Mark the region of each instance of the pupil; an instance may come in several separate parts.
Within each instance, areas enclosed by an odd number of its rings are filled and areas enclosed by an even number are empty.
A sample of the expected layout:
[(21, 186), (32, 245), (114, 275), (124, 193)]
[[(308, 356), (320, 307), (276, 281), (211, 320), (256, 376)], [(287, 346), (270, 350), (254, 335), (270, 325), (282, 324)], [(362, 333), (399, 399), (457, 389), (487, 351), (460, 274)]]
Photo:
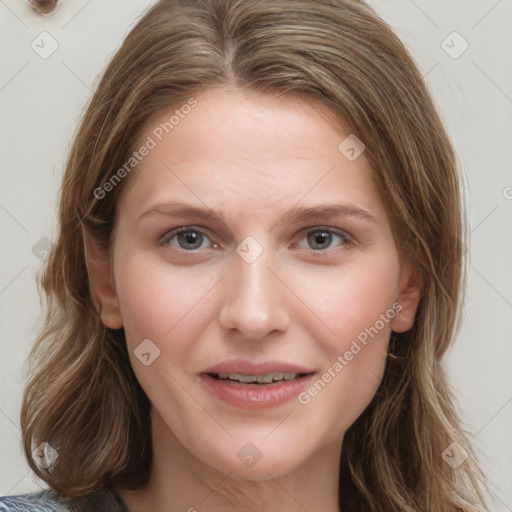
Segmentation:
[(328, 247), (330, 244), (332, 236), (329, 232), (323, 231), (314, 231), (308, 236), (309, 240), (309, 242), (313, 244), (317, 243), (324, 246), (319, 248), (321, 249)]

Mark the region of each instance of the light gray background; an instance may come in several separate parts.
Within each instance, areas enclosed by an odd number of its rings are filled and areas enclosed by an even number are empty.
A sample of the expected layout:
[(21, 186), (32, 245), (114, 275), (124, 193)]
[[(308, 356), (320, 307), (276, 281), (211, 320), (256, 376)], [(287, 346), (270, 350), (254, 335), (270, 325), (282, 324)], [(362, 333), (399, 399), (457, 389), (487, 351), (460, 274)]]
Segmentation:
[[(457, 393), (464, 422), (476, 446), (483, 452), (483, 465), (492, 483), (493, 511), (512, 511), (512, 374), (510, 370), (512, 359), (512, 114), (512, 0), (371, 0), (371, 4), (389, 22), (409, 48), (425, 76), (455, 146), (464, 174), (471, 234), (469, 283), (465, 322), (459, 338), (446, 359), (451, 382)], [(2, 247), (0, 265), (0, 334), (2, 338), (0, 364), (0, 495), (29, 492), (46, 486), (31, 474), (21, 452), (19, 418), (23, 381), (23, 365), (34, 337), (32, 328), (41, 310), (35, 282), (47, 238), (54, 239), (56, 199), (65, 160), (80, 116), (100, 73), (138, 17), (153, 3), (147, 0), (63, 0), (56, 12), (48, 17), (39, 17), (21, 0), (0, 0), (0, 99), (1, 161), (0, 218)], [(31, 46), (50, 49), (51, 39), (40, 34), (46, 30), (59, 45), (55, 52), (44, 60)], [(469, 48), (455, 59), (463, 48), (466, 40)]]

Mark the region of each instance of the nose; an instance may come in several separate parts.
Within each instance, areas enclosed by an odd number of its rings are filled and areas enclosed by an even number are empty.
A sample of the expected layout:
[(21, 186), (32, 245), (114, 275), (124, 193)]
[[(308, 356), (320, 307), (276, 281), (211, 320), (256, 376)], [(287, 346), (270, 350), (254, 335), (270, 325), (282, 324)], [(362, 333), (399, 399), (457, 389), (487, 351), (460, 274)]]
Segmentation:
[(245, 338), (253, 340), (261, 339), (274, 331), (284, 331), (289, 327), (290, 317), (286, 305), (285, 286), (279, 277), (279, 273), (270, 265), (270, 259), (267, 255), (267, 250), (263, 252), (254, 262), (249, 263), (240, 257), (236, 256), (234, 267), (228, 275), (229, 278), (225, 280), (226, 298), (220, 312), (219, 320), (222, 327), (229, 330), (236, 329)]

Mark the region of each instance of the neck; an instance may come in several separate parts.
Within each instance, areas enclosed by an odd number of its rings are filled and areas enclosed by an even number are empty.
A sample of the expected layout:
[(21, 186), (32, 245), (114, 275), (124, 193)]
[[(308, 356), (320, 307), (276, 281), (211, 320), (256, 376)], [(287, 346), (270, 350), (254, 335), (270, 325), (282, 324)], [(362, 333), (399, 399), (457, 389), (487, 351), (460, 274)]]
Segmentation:
[(273, 475), (271, 470), (268, 471), (268, 479), (256, 481), (236, 478), (232, 473), (224, 474), (193, 457), (169, 430), (160, 416), (152, 411), (153, 456), (148, 484), (142, 490), (132, 491), (122, 488), (115, 488), (130, 512), (146, 512), (157, 510), (168, 512), (180, 511), (199, 512), (206, 510), (214, 512), (277, 510), (281, 512), (303, 512), (307, 510), (315, 510), (319, 512), (339, 512), (338, 488), (339, 484), (339, 465), (341, 442), (336, 440), (297, 469), (286, 475)]

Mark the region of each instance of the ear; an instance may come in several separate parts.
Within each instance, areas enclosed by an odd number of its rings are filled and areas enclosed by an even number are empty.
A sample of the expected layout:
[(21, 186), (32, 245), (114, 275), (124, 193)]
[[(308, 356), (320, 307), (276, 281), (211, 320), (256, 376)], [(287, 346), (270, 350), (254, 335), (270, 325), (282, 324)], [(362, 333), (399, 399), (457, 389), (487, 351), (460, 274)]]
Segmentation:
[(398, 333), (407, 331), (413, 327), (418, 305), (421, 297), (422, 287), (421, 273), (418, 267), (414, 266), (407, 258), (401, 265), (400, 280), (397, 301), (401, 306), (396, 315), (390, 322), (392, 330)]
[(108, 254), (101, 250), (89, 232), (83, 228), (82, 230), (84, 243), (85, 255), (87, 270), (89, 278), (89, 287), (92, 300), (95, 308), (98, 313), (103, 324), (110, 329), (119, 329), (123, 326), (123, 322), (115, 289), (112, 270), (111, 262)]

